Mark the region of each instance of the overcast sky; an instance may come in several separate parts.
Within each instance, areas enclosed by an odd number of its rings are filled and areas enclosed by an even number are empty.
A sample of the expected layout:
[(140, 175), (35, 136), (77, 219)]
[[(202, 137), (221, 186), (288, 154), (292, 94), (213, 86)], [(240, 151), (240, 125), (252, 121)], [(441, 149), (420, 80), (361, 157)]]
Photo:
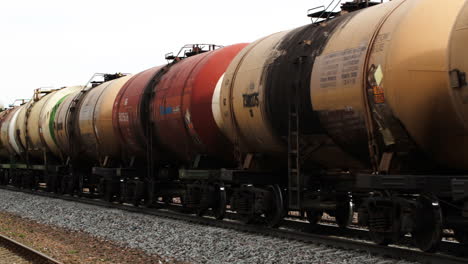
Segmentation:
[(121, 72), (136, 73), (153, 66), (165, 63), (164, 54), (178, 51), (185, 43), (211, 43), (226, 45), (244, 42), (251, 42), (261, 37), (275, 32), (293, 28), (310, 23), (306, 13), (309, 8), (329, 3), (329, 0), (253, 0), (219, 1), (211, 0), (197, 1), (175, 0), (170, 1), (142, 0), (123, 1), (117, 0), (79, 0), (74, 1), (54, 0), (16, 0), (14, 1), (2, 1), (0, 8), (0, 64), (1, 88), (0, 103), (8, 104), (17, 98), (30, 98), (34, 88), (51, 86), (56, 87), (85, 84), (94, 72)]

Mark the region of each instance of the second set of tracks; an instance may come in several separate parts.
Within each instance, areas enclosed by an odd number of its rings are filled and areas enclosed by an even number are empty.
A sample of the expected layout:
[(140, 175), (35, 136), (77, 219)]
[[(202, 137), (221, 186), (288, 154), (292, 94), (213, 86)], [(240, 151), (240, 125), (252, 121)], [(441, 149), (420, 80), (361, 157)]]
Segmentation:
[(355, 228), (342, 229), (333, 224), (323, 223), (311, 230), (310, 226), (307, 222), (291, 219), (286, 219), (280, 228), (270, 228), (260, 225), (247, 225), (235, 220), (236, 215), (228, 212), (226, 220), (217, 220), (212, 217), (200, 217), (193, 214), (183, 213), (180, 206), (168, 206), (172, 209), (159, 209), (144, 207), (137, 207), (132, 205), (109, 202), (98, 199), (66, 195), (60, 195), (43, 191), (36, 191), (16, 188), (8, 186), (0, 186), (1, 189), (38, 195), (51, 198), (77, 202), (98, 206), (118, 209), (132, 212), (178, 220), (199, 224), (223, 228), (244, 232), (253, 233), (261, 235), (310, 243), (321, 244), (338, 248), (367, 252), (373, 255), (388, 257), (423, 263), (444, 263), (451, 264), (468, 263), (468, 255), (467, 251), (468, 247), (459, 243), (447, 241), (442, 242), (440, 253), (426, 253), (412, 247), (409, 238), (404, 238), (401, 245), (382, 246), (374, 244), (370, 241), (367, 229)]
[(18, 264), (24, 264), (28, 263), (39, 264), (61, 264), (60, 262), (48, 256), (33, 249), (6, 236), (0, 234), (0, 263), (11, 264), (13, 263)]

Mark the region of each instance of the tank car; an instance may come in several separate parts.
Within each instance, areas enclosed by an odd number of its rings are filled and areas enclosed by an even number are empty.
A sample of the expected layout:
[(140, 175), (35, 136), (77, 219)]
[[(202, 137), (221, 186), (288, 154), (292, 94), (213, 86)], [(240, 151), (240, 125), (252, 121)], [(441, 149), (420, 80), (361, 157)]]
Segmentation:
[(112, 120), (114, 129), (124, 147), (122, 153), (122, 157), (129, 167), (134, 162), (143, 161), (146, 159), (148, 139), (149, 109), (149, 103), (147, 99), (151, 93), (154, 76), (162, 70), (163, 66), (158, 66), (136, 74), (128, 80), (119, 92), (114, 103)]
[(435, 251), (440, 241), (443, 228), (449, 227), (466, 240), (466, 218), (467, 179), (465, 175), (467, 158), (465, 144), (467, 135), (463, 91), (467, 85), (465, 52), (461, 50), (467, 39), (466, 29), (467, 5), (465, 1), (442, 2), (433, 0), (407, 1), (394, 1), (289, 31), (274, 34), (252, 43), (235, 58), (222, 80), (219, 102), (223, 102), (219, 108), (221, 129), (240, 150), (244, 160), (263, 154), (259, 159), (281, 157), (288, 160), (287, 187), (287, 201), (289, 210), (306, 211), (313, 223), (323, 211), (332, 212), (343, 225), (350, 220), (350, 200), (358, 207), (361, 222), (369, 226), (373, 239), (380, 244), (394, 243), (407, 233), (412, 233), (417, 246), (426, 251)]
[(41, 88), (34, 91), (34, 95), (32, 100), (20, 107), (19, 113), (15, 124), (17, 133), (19, 134), (20, 142), (23, 148), (24, 153), (19, 154), (26, 156), (26, 159), (44, 159), (44, 153), (50, 152), (49, 146), (54, 148), (53, 136), (51, 118), (51, 114), (56, 106), (62, 99), (75, 91), (81, 88), (77, 86), (65, 87), (58, 90)]
[[(247, 44), (240, 44), (224, 47), (208, 44), (196, 44), (183, 47), (177, 56), (166, 56), (172, 62), (162, 67), (156, 67), (135, 75), (120, 92), (114, 105), (114, 127), (124, 145), (125, 151), (122, 153), (129, 162), (125, 172), (130, 176), (124, 178), (126, 193), (121, 193), (121, 198), (130, 197), (136, 203), (145, 198), (147, 204), (153, 204), (157, 197), (171, 198), (185, 193), (185, 204), (190, 207), (198, 207), (199, 189), (207, 188), (214, 192), (214, 186), (202, 186), (190, 182), (173, 184), (179, 177), (179, 168), (192, 169), (216, 169), (232, 163), (230, 144), (217, 127), (213, 116), (211, 103), (217, 80), (222, 75), (232, 59)], [(133, 176), (136, 174), (142, 175), (139, 164), (146, 168), (146, 177)], [(140, 191), (146, 185), (148, 190)]]
[(114, 100), (122, 87), (128, 80), (132, 76), (119, 73), (114, 74), (97, 74), (104, 81), (93, 81), (90, 86), (84, 87), (63, 100), (62, 104), (57, 108), (53, 126), (58, 148), (62, 158), (62, 162), (67, 161), (69, 174), (59, 176), (55, 181), (60, 183), (60, 190), (63, 192), (72, 193), (77, 189), (81, 195), (82, 190), (86, 188), (91, 192), (103, 185), (103, 179), (98, 177), (93, 177), (92, 172), (93, 166), (100, 166), (104, 167), (113, 166), (119, 166), (120, 150), (120, 143), (117, 139), (112, 126), (112, 112)]

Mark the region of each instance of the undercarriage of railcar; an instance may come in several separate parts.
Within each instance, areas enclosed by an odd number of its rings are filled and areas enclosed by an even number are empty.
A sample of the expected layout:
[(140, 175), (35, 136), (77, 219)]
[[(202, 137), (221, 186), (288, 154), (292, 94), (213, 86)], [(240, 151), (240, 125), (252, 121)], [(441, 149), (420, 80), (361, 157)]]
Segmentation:
[(84, 170), (74, 170), (70, 165), (32, 165), (4, 162), (0, 166), (0, 184), (14, 186), (18, 188), (37, 190), (104, 199), (109, 201), (160, 208), (170, 205), (182, 206), (186, 212), (194, 213), (200, 216), (211, 215), (218, 219), (223, 219), (227, 210), (236, 213), (238, 219), (246, 224), (261, 224), (271, 227), (277, 227), (285, 217), (301, 217), (308, 220), (314, 226), (320, 221), (324, 212), (335, 219), (338, 226), (345, 228), (352, 223), (368, 227), (373, 241), (383, 245), (396, 243), (407, 234), (411, 234), (416, 246), (422, 250), (430, 252), (436, 251), (442, 238), (444, 229), (453, 229), (456, 239), (463, 243), (468, 243), (468, 176), (448, 175), (405, 175), (359, 174), (347, 172), (330, 172), (318, 171), (313, 174), (303, 175), (304, 183), (301, 188), (299, 203), (291, 207), (287, 182), (281, 182), (281, 172), (217, 169), (213, 170), (191, 169), (175, 169), (168, 166), (157, 168), (153, 177), (146, 177), (145, 170), (95, 167)]

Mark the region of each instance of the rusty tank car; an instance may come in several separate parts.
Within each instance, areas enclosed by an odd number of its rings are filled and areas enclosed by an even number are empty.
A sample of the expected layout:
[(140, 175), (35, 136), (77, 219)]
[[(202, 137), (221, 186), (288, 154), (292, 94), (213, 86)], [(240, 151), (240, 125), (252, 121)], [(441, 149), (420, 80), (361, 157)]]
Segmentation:
[[(203, 156), (217, 157), (216, 164), (222, 164), (222, 160), (231, 160), (232, 151), (228, 142), (215, 123), (212, 111), (212, 100), (217, 81), (224, 72), (233, 58), (244, 48), (247, 44), (237, 44), (188, 58), (171, 66), (154, 87), (155, 98), (151, 103), (153, 130), (157, 136), (157, 140), (163, 149), (167, 149), (169, 153), (173, 153), (174, 158), (188, 163), (203, 162)], [(211, 163), (210, 167), (217, 167)]]
[[(462, 48), (467, 42), (466, 20), (468, 7), (465, 1), (444, 2), (428, 0), (415, 1), (395, 1), (341, 16), (325, 22), (271, 35), (249, 45), (233, 61), (220, 82), (220, 98), (215, 99), (220, 111), (218, 124), (232, 142), (236, 142), (244, 157), (260, 154), (288, 160), (288, 202), (290, 208), (305, 209), (314, 221), (327, 207), (332, 193), (338, 190), (336, 179), (341, 177), (343, 185), (347, 175), (353, 175), (352, 184), (344, 190), (365, 188), (397, 192), (354, 202), (360, 206), (362, 221), (368, 223), (374, 240), (378, 243), (385, 244), (398, 240), (407, 230), (398, 229), (408, 217), (419, 219), (424, 217), (414, 208), (420, 206), (426, 210), (427, 224), (420, 224), (410, 231), (421, 249), (431, 251), (438, 246), (442, 225), (440, 200), (467, 197), (443, 192), (447, 188), (457, 192), (466, 185), (466, 181), (452, 175), (468, 170), (467, 140), (468, 132), (465, 119), (464, 92), (466, 85), (466, 60)], [(336, 203), (334, 211), (340, 225), (350, 219), (346, 216), (350, 209), (346, 192), (333, 197)], [(314, 189), (304, 184), (319, 176), (323, 178), (322, 182), (335, 185), (332, 192), (324, 190), (321, 184)], [(405, 194), (438, 192), (438, 199), (431, 195), (420, 195), (416, 198), (404, 199)], [(435, 179), (423, 175), (428, 171), (444, 172)], [(458, 232), (466, 236), (466, 228), (456, 228), (457, 222), (453, 223)], [(393, 209), (400, 212), (398, 217), (388, 217)], [(383, 219), (388, 219), (387, 226), (376, 225)], [(396, 185), (394, 189), (384, 184), (388, 181)], [(443, 12), (424, 12), (420, 10), (443, 10)], [(445, 186), (438, 185), (438, 181), (445, 178)], [(455, 217), (464, 218), (459, 210)], [(420, 23), (429, 20), (438, 22)]]
[(128, 162), (135, 157), (139, 160), (144, 160), (146, 156), (147, 143), (149, 145), (148, 134), (149, 106), (149, 100), (147, 100), (151, 91), (152, 81), (156, 75), (163, 68), (159, 66), (144, 71), (134, 75), (130, 78), (120, 90), (114, 102), (112, 117), (114, 129), (124, 147), (122, 153), (124, 159)]
[[(459, 242), (468, 244), (468, 135), (466, 99), (468, 61), (464, 48), (468, 42), (468, 2), (460, 0), (447, 1), (427, 0), (397, 0), (382, 4), (357, 1), (343, 3), (341, 12), (313, 12), (308, 15), (315, 20), (312, 24), (266, 36), (250, 44), (239, 44), (225, 47), (209, 44), (186, 45), (177, 55), (166, 54), (167, 63), (130, 76), (104, 74), (104, 81), (68, 90), (39, 93), (29, 102), (0, 113), (0, 183), (26, 188), (45, 188), (51, 191), (161, 207), (176, 200), (187, 210), (201, 216), (209, 212), (218, 219), (224, 218), (227, 206), (246, 224), (254, 222), (277, 228), (288, 212), (296, 212), (315, 226), (324, 213), (334, 216), (338, 225), (345, 229), (357, 212), (360, 225), (368, 226), (372, 239), (379, 244), (397, 243), (406, 233), (411, 233), (416, 246), (429, 253), (437, 250), (445, 228), (452, 229)], [(51, 154), (40, 160), (44, 146)]]

